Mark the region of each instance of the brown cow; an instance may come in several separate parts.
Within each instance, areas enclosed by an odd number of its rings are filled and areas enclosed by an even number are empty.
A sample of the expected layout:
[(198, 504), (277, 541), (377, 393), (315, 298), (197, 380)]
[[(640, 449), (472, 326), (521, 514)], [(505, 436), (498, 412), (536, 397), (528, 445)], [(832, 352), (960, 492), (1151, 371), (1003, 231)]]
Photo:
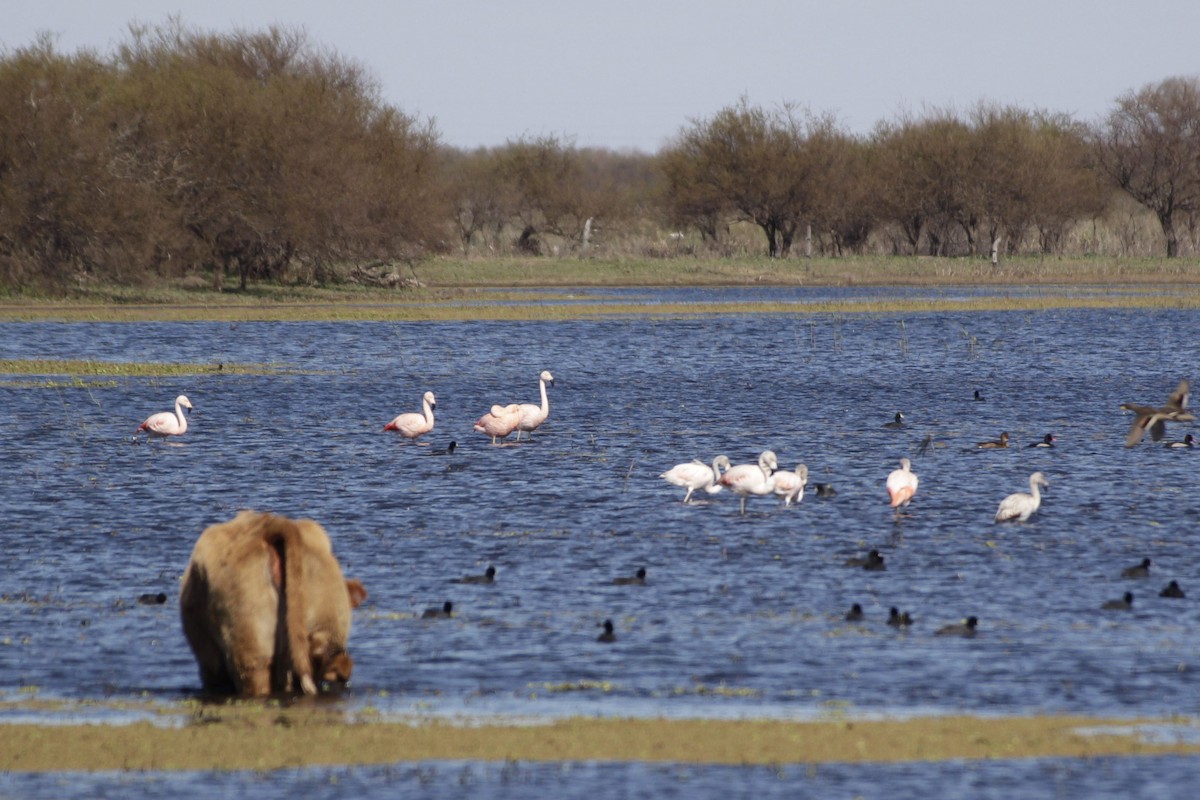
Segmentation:
[(276, 692), (318, 693), (317, 681), (344, 682), (350, 678), (352, 662), (345, 649), (351, 626), (351, 613), (367, 596), (358, 580), (345, 580), (324, 529), (315, 521), (242, 510), (233, 520), (208, 527), (196, 541), (179, 596), (184, 633), (197, 660), (205, 691), (261, 697)]

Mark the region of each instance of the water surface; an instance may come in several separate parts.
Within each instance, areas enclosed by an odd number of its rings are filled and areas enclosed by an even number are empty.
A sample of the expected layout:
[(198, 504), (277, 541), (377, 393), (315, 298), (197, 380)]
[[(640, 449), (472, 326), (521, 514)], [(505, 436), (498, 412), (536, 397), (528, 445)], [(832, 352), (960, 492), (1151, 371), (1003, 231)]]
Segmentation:
[[(1198, 312), (1056, 310), (1043, 312), (726, 316), (691, 319), (622, 318), (556, 322), (374, 323), (30, 323), (1, 325), (0, 357), (185, 362), (214, 367), (200, 376), (47, 388), (20, 381), (0, 387), (0, 536), (7, 562), (0, 576), (0, 692), (75, 699), (144, 697), (171, 702), (195, 693), (199, 678), (178, 624), (177, 584), (199, 531), (248, 507), (316, 519), (327, 527), (345, 569), (371, 591), (352, 632), (355, 677), (345, 702), (393, 712), (811, 717), (829, 713), (1072, 712), (1101, 715), (1196, 713), (1197, 602), (1156, 596), (1170, 578), (1200, 599), (1196, 451), (1121, 446), (1130, 421), (1120, 402), (1161, 403), (1195, 363)], [(678, 462), (725, 453), (736, 463), (753, 461), (767, 447), (788, 467), (805, 462), (812, 482), (832, 482), (839, 494), (781, 509), (772, 499), (752, 499), (745, 517), (728, 493), (689, 506), (657, 475)], [(492, 447), (470, 424), (495, 402), (534, 402), (541, 369), (554, 372), (550, 422), (520, 447)], [(458, 441), (454, 457), (441, 457), (380, 430), (397, 412), (418, 410), (426, 389), (438, 395), (435, 447)], [(1024, 525), (994, 526), (994, 508), (1037, 469), (1052, 484), (1040, 513)], [(147, 442), (132, 435), (139, 422), (183, 393), (195, 404), (188, 434), (179, 442)], [(898, 519), (887, 505), (883, 482), (902, 455), (911, 458), (922, 485), (908, 513)], [(306, 374), (246, 376), (223, 375), (214, 365), (235, 362), (286, 364)], [(973, 641), (935, 637), (936, 627), (977, 615), (981, 632)], [(870, 574), (841, 564), (873, 546), (885, 553), (888, 571)], [(449, 580), (493, 564), (499, 572), (494, 586), (458, 586)], [(882, 624), (890, 605), (911, 611), (918, 623), (904, 633)], [(1122, 580), (1119, 572), (1144, 557), (1154, 560), (1150, 580)], [(1136, 596), (1132, 612), (1100, 612), (1099, 605), (1129, 590)], [(1017, 447), (976, 452), (972, 444), (1005, 431)], [(420, 621), (421, 610), (453, 600), (454, 620)], [(618, 587), (611, 580), (645, 566), (648, 587)], [(594, 640), (605, 617), (615, 621), (619, 641), (605, 647)], [(865, 606), (867, 622), (849, 625), (840, 618), (853, 601)], [(880, 427), (899, 409), (910, 424), (899, 432)], [(1049, 431), (1059, 438), (1052, 450), (1025, 448)], [(167, 593), (163, 606), (138, 605), (139, 593)], [(926, 434), (939, 446), (916, 455)]]

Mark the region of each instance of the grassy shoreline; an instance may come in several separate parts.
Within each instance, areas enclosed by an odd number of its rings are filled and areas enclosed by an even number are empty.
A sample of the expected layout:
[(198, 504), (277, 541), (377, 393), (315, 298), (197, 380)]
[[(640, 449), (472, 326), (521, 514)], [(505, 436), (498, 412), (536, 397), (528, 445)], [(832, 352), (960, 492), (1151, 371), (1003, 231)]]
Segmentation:
[[(749, 313), (908, 313), (945, 311), (1038, 310), (1053, 308), (1200, 308), (1200, 262), (1170, 260), (1125, 262), (1108, 259), (1011, 260), (995, 268), (987, 261), (919, 258), (853, 258), (775, 261), (681, 259), (628, 261), (561, 259), (432, 260), (398, 270), (421, 281), (416, 287), (386, 288), (345, 285), (326, 287), (252, 285), (243, 293), (167, 283), (145, 288), (91, 286), (61, 298), (23, 296), (0, 299), (0, 322), (53, 321), (367, 321), (554, 320), (609, 316), (651, 315), (665, 317)], [(943, 297), (791, 302), (740, 302), (654, 303), (626, 296), (619, 300), (590, 294), (585, 303), (571, 291), (666, 287), (927, 287), (932, 289), (993, 287), (996, 291), (981, 297), (949, 299)]]

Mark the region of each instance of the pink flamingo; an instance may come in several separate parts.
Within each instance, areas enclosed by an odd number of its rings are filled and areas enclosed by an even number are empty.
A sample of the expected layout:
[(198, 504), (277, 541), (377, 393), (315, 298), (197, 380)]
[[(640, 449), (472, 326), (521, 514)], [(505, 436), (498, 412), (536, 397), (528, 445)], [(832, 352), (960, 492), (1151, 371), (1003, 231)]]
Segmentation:
[(785, 506), (790, 506), (793, 502), (798, 503), (802, 501), (808, 477), (808, 468), (803, 464), (798, 464), (795, 471), (779, 471), (774, 474), (774, 494), (782, 498)]
[(434, 416), (433, 412), (436, 407), (436, 399), (433, 391), (426, 391), (423, 396), (423, 413), (410, 412), (400, 414), (384, 426), (383, 431), (394, 430), (407, 439), (414, 440), (432, 430), (434, 426)]
[(192, 409), (192, 405), (186, 395), (179, 395), (175, 401), (174, 412), (162, 412), (154, 414), (141, 423), (135, 432), (145, 431), (150, 434), (161, 436), (175, 436), (184, 434), (188, 427), (187, 420), (183, 412), (182, 407)]
[(745, 514), (745, 502), (748, 495), (766, 496), (774, 491), (774, 474), (778, 467), (776, 454), (766, 449), (760, 456), (757, 464), (740, 464), (732, 467), (721, 476), (719, 483), (729, 488), (741, 497), (741, 513)]
[[(539, 380), (541, 406), (529, 403), (520, 404), (521, 416), (517, 431), (517, 441), (520, 441), (522, 431), (530, 433), (536, 429), (545, 422), (549, 415), (549, 402), (546, 388), (547, 384), (554, 385), (554, 378), (548, 370), (544, 370), (540, 373)], [(532, 437), (527, 435), (527, 439)]]
[(900, 468), (891, 472), (887, 478), (886, 487), (891, 499), (890, 506), (895, 507), (908, 506), (918, 487), (918, 476), (911, 472), (911, 462), (906, 458), (900, 458)]
[(717, 482), (722, 474), (722, 470), (730, 468), (730, 462), (727, 456), (719, 455), (714, 460), (711, 468), (706, 464), (698, 460), (679, 464), (658, 476), (674, 486), (687, 489), (683, 503), (688, 504), (695, 489), (703, 489), (710, 494), (719, 493), (723, 487)]
[(499, 444), (498, 439), (503, 440), (518, 427), (521, 417), (521, 409), (519, 404), (510, 404), (506, 406), (493, 405), (490, 412), (486, 414), (477, 421), (473, 427), (474, 430), (491, 436), (493, 445)]

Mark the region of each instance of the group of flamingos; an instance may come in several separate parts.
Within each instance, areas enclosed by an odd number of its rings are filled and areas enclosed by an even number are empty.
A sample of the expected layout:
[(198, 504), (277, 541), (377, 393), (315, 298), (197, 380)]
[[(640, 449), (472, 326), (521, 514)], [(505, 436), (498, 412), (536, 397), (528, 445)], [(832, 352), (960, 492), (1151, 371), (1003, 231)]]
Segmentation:
[[(539, 374), (540, 405), (531, 403), (495, 405), (474, 424), (473, 429), (491, 437), (493, 444), (499, 444), (515, 431), (519, 442), (522, 433), (530, 434), (545, 422), (550, 414), (547, 385), (554, 386), (554, 378), (547, 369)], [(401, 437), (414, 441), (433, 430), (435, 422), (436, 397), (432, 391), (426, 391), (422, 399), (423, 411), (399, 414), (384, 426), (384, 431), (396, 431)], [(183, 435), (189, 426), (183, 408), (192, 409), (192, 404), (184, 394), (176, 398), (174, 411), (157, 413), (149, 417), (136, 430), (163, 437)]]
[[(728, 457), (719, 454), (710, 465), (698, 460), (679, 464), (659, 476), (669, 483), (686, 490), (683, 502), (689, 504), (696, 489), (713, 495), (727, 488), (740, 497), (740, 513), (745, 514), (746, 497), (776, 495), (786, 505), (801, 502), (808, 479), (808, 468), (799, 463), (793, 471), (780, 471), (775, 453), (766, 449), (756, 463), (732, 465)], [(539, 374), (540, 403), (495, 405), (474, 424), (473, 429), (491, 437), (493, 446), (499, 444), (516, 431), (518, 442), (522, 432), (530, 434), (546, 421), (549, 415), (547, 385), (554, 386), (554, 378), (547, 369)], [(1190, 387), (1184, 379), (1161, 407), (1127, 403), (1120, 407), (1136, 415), (1126, 440), (1126, 447), (1139, 443), (1148, 430), (1155, 442), (1163, 437), (1166, 421), (1193, 421), (1197, 418), (1187, 410)], [(1040, 488), (1050, 486), (1041, 472), (1035, 472), (1029, 477), (1030, 493), (1012, 493), (1001, 501), (994, 518), (995, 522), (1025, 521), (1039, 509), (1041, 501)], [(401, 413), (383, 427), (385, 431), (396, 431), (400, 436), (414, 441), (433, 430), (436, 398), (432, 391), (425, 391), (422, 412)], [(182, 408), (192, 409), (192, 405), (184, 394), (176, 398), (174, 411), (154, 414), (143, 422), (137, 430), (160, 436), (182, 435), (187, 429), (187, 420)], [(918, 490), (919, 481), (908, 458), (900, 458), (900, 467), (889, 474), (885, 483), (892, 507), (898, 509), (908, 506)], [(1008, 434), (1004, 432), (999, 440), (978, 444), (982, 448), (1008, 447)], [(1054, 436), (1047, 434), (1043, 442), (1034, 443), (1031, 447), (1053, 447)], [(902, 426), (903, 414), (897, 413), (894, 422), (887, 423), (886, 427)], [(1191, 434), (1183, 443), (1167, 443), (1167, 447), (1192, 446)], [(976, 390), (975, 401), (983, 399)]]
[[(801, 502), (807, 484), (808, 470), (804, 464), (798, 464), (794, 471), (779, 471), (775, 452), (768, 450), (761, 454), (757, 464), (740, 464), (732, 467), (726, 455), (717, 456), (711, 466), (699, 461), (680, 464), (659, 476), (670, 483), (688, 490), (683, 501), (688, 504), (694, 491), (699, 488), (713, 495), (727, 487), (741, 498), (741, 514), (745, 513), (746, 497), (777, 495), (785, 505)], [(995, 522), (1014, 520), (1025, 521), (1039, 508), (1041, 500), (1039, 487), (1049, 487), (1041, 471), (1030, 476), (1031, 493), (1014, 493), (1003, 499), (995, 516)], [(889, 474), (885, 483), (892, 508), (904, 508), (912, 501), (919, 484), (918, 476), (912, 472), (909, 458), (900, 458), (900, 467)]]
[[(473, 425), (473, 430), (491, 436), (493, 446), (499, 444), (516, 431), (516, 441), (520, 441), (521, 433), (531, 434), (547, 420), (550, 412), (547, 385), (554, 386), (554, 378), (548, 370), (542, 370), (539, 376), (540, 404), (527, 403), (519, 404), (495, 405)], [(384, 431), (394, 431), (404, 438), (415, 440), (433, 430), (436, 398), (432, 391), (426, 391), (422, 399), (423, 407), (420, 413), (412, 412), (400, 414), (384, 426)]]
[[(741, 498), (740, 511), (744, 514), (747, 497), (776, 495), (786, 506), (802, 501), (809, 472), (805, 464), (798, 464), (794, 471), (779, 471), (776, 453), (767, 449), (760, 455), (757, 464), (741, 464), (733, 466), (726, 455), (717, 456), (710, 465), (698, 460), (677, 465), (659, 476), (671, 484), (687, 490), (682, 502), (690, 504), (694, 491), (701, 490), (714, 495), (727, 487)], [(1156, 443), (1164, 436), (1166, 421), (1181, 422), (1193, 421), (1197, 418), (1187, 409), (1190, 389), (1188, 381), (1182, 380), (1163, 406), (1158, 407), (1132, 403), (1121, 404), (1121, 409), (1133, 412), (1135, 417), (1126, 439), (1126, 447), (1135, 446), (1149, 432)], [(1039, 509), (1041, 502), (1040, 488), (1050, 488), (1045, 476), (1039, 471), (1029, 476), (1030, 491), (1010, 494), (1001, 501), (994, 517), (995, 522), (1026, 521)], [(885, 484), (891, 507), (898, 509), (908, 506), (917, 492), (919, 481), (908, 458), (901, 458), (899, 467), (888, 475)], [(981, 449), (1008, 448), (1009, 435), (1003, 432), (999, 440), (981, 442), (976, 446)], [(1044, 439), (1028, 446), (1042, 448), (1054, 447), (1055, 436), (1047, 433)], [(1194, 447), (1194, 438), (1189, 434), (1182, 442), (1166, 443), (1169, 448)], [(894, 428), (903, 427), (903, 414), (899, 413), (883, 427)], [(984, 401), (977, 389), (973, 400)]]

